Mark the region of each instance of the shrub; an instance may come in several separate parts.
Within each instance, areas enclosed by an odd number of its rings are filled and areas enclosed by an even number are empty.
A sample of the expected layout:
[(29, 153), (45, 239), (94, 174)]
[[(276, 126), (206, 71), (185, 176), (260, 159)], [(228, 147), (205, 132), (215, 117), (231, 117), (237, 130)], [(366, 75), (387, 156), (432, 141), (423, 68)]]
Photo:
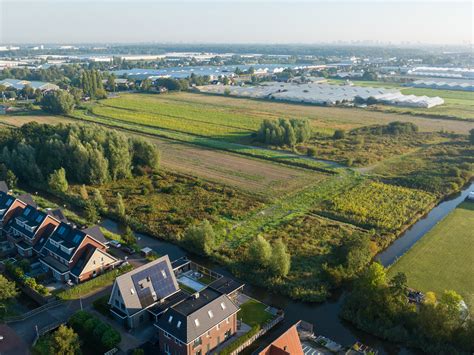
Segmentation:
[(119, 332), (113, 328), (110, 324), (102, 322), (102, 321), (90, 313), (83, 311), (77, 311), (69, 320), (69, 325), (83, 338), (92, 341), (96, 346), (100, 347), (100, 351), (103, 352), (111, 349), (117, 346), (121, 340), (121, 336)]

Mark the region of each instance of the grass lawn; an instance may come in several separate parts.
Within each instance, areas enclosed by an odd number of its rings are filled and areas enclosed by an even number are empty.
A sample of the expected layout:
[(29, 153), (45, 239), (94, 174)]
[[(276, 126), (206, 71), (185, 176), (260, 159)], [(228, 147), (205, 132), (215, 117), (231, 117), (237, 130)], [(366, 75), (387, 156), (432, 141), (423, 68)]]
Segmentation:
[(251, 326), (257, 325), (261, 326), (267, 322), (272, 318), (271, 314), (265, 310), (267, 307), (266, 305), (256, 300), (249, 300), (241, 305), (238, 314), (238, 318), (243, 322)]
[(403, 256), (389, 269), (389, 275), (392, 276), (399, 272), (404, 272), (408, 278), (408, 286), (424, 291), (434, 291), (439, 295), (445, 290), (451, 289), (461, 294), (472, 311), (474, 310), (474, 202), (464, 202), (422, 238)]

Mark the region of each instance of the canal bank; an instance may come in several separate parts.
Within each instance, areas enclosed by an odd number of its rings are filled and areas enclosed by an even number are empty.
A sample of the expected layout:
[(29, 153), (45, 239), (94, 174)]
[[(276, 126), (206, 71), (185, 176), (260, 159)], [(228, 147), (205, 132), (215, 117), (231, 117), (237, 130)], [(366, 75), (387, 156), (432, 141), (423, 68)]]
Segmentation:
[[(351, 345), (358, 340), (377, 350), (382, 354), (416, 354), (416, 350), (403, 348), (394, 343), (383, 340), (357, 329), (349, 323), (339, 318), (339, 314), (346, 294), (342, 291), (337, 292), (323, 303), (311, 303), (296, 301), (284, 296), (272, 293), (263, 288), (249, 285), (245, 287), (247, 294), (266, 303), (285, 311), (285, 321), (272, 331), (275, 332), (289, 324), (301, 319), (313, 324), (316, 334), (325, 336), (345, 346)], [(474, 187), (474, 183), (470, 183), (458, 194), (443, 201), (435, 207), (424, 217), (418, 221), (384, 251), (378, 255), (377, 258), (385, 267), (390, 265), (408, 250), (426, 233), (462, 202)], [(137, 232), (138, 244), (142, 246), (147, 246), (162, 254), (168, 254), (172, 260), (188, 254), (185, 250), (173, 244)], [(213, 269), (225, 275), (230, 275), (228, 271), (220, 265), (215, 264), (208, 259), (192, 255), (193, 260), (202, 265)], [(119, 233), (123, 230), (117, 223), (109, 219), (105, 219), (101, 225), (113, 232)]]

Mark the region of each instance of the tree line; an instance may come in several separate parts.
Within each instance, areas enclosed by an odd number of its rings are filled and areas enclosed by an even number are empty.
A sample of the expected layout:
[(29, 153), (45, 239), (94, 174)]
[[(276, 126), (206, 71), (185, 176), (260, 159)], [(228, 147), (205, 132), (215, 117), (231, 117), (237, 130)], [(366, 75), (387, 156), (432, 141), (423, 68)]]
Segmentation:
[(146, 169), (154, 169), (158, 167), (159, 161), (159, 153), (155, 146), (141, 138), (128, 138), (124, 135), (115, 131), (96, 126), (70, 125), (60, 124), (56, 126), (36, 123), (32, 122), (11, 130), (0, 138), (0, 163), (4, 165), (1, 170), (7, 169), (14, 173), (22, 183), (44, 186), (50, 176), (63, 168), (68, 180), (75, 183), (92, 184), (100, 184), (113, 180), (129, 177)]
[(345, 300), (342, 311), (342, 317), (354, 323), (360, 328), (383, 338), (396, 342), (418, 347), (428, 353), (447, 354), (472, 353), (474, 349), (474, 320), (466, 318), (466, 312), (462, 307), (462, 298), (454, 291), (445, 291), (439, 298), (432, 292), (427, 293), (423, 302), (417, 306), (409, 303), (407, 297), (408, 291), (406, 274), (400, 273), (390, 279), (382, 265), (373, 262), (354, 283), (352, 291)]
[(306, 142), (311, 136), (311, 127), (308, 120), (304, 119), (285, 119), (281, 118), (277, 120), (273, 120), (265, 119), (262, 123), (256, 135), (257, 141), (267, 144), (279, 146), (287, 146), (294, 147), (296, 144)]

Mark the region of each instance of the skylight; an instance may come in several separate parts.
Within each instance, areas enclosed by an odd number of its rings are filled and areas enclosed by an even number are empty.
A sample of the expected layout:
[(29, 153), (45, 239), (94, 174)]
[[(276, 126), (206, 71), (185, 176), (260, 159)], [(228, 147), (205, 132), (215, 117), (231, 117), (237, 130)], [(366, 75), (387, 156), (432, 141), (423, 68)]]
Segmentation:
[(226, 306), (224, 302), (220, 302), (222, 303), (220, 304), (222, 309), (225, 310), (226, 308)]
[(133, 296), (135, 293), (134, 289), (132, 288), (131, 287), (130, 291)]
[(12, 204), (13, 200), (14, 199), (8, 199), (6, 203), (6, 206), (10, 206)]
[(178, 321), (177, 326), (177, 328), (180, 328), (181, 324), (181, 321)]
[(73, 243), (77, 244), (80, 240), (81, 239), (81, 235), (80, 234), (76, 234), (73, 239)]
[(64, 231), (65, 231), (65, 227), (63, 226), (61, 226), (58, 231), (59, 234), (62, 235), (63, 235)]
[(38, 215), (37, 219), (36, 217), (36, 222), (39, 222), (37, 223), (41, 222), (41, 221), (43, 217), (42, 215)]
[(167, 276), (165, 270), (161, 270), (161, 273), (164, 279), (165, 278), (166, 280)]
[(213, 314), (212, 310), (209, 310), (208, 313), (209, 317), (212, 319), (214, 315)]
[(28, 209), (25, 209), (24, 214), (26, 216), (28, 216), (30, 212), (30, 208), (26, 208)]
[(199, 327), (200, 324), (198, 319), (197, 318), (194, 320), (196, 327)]
[(171, 323), (173, 319), (173, 316), (171, 315), (168, 320), (169, 323)]

